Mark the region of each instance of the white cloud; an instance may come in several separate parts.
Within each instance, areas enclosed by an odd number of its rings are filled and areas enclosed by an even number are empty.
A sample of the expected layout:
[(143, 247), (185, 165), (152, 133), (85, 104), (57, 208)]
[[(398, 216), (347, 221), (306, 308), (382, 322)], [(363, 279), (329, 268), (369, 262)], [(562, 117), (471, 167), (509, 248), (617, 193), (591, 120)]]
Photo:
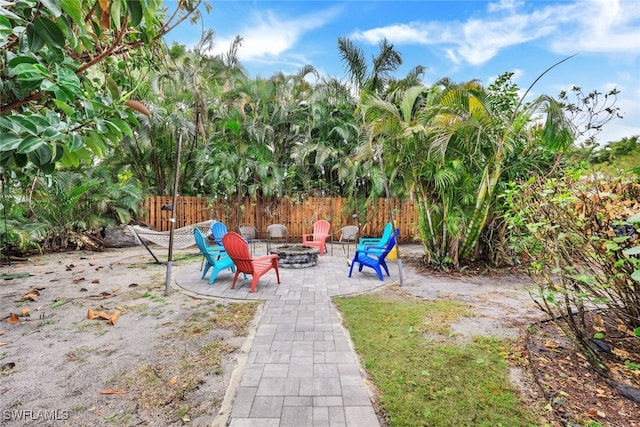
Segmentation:
[(497, 2), (490, 2), (487, 7), (488, 12), (495, 12), (505, 10), (512, 11), (519, 7), (524, 6), (524, 1), (514, 0), (500, 0)]
[(398, 24), (376, 28), (356, 33), (350, 37), (356, 40), (360, 40), (370, 44), (376, 44), (384, 38), (395, 44), (434, 44), (438, 39), (437, 35), (433, 39), (429, 38), (431, 34), (438, 34), (435, 32), (441, 29), (435, 26), (433, 33), (428, 24), (416, 22), (406, 24)]
[[(308, 63), (298, 55), (293, 55), (288, 59), (283, 59), (283, 56), (293, 49), (304, 34), (311, 31), (322, 27), (337, 16), (340, 11), (340, 8), (331, 8), (309, 15), (292, 18), (281, 17), (270, 11), (261, 14), (255, 13), (249, 20), (237, 33), (243, 38), (242, 45), (238, 49), (238, 56), (241, 62), (257, 61), (262, 62), (271, 62), (275, 60), (279, 63), (290, 62), (297, 65)], [(211, 53), (215, 54), (226, 52), (236, 35), (216, 38), (216, 46)]]
[(631, 54), (640, 54), (640, 0), (592, 0), (555, 4), (536, 9), (528, 13), (519, 12), (525, 2), (513, 0), (502, 0), (496, 3), (489, 3), (487, 15), (481, 18), (476, 16), (465, 21), (439, 22), (420, 22), (400, 23), (353, 33), (351, 38), (373, 44), (385, 37), (392, 43), (400, 45), (405, 44), (429, 45), (441, 48), (447, 57), (456, 64), (466, 63), (477, 66), (485, 63), (507, 48), (535, 40), (549, 44), (554, 52), (564, 54), (579, 52), (627, 52)]
[(590, 0), (576, 3), (569, 14), (558, 20), (561, 25), (551, 43), (551, 47), (555, 52), (564, 53), (572, 51), (616, 53), (623, 52), (635, 55), (640, 54), (640, 0)]

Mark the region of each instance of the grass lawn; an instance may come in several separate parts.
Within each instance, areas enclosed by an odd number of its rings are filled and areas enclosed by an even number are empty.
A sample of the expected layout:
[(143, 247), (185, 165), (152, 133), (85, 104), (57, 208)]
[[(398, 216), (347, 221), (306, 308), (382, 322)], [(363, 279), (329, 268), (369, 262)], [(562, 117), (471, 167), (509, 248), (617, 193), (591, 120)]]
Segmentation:
[(503, 358), (509, 353), (508, 343), (497, 339), (479, 338), (467, 341), (451, 336), (449, 325), (461, 316), (472, 316), (463, 305), (451, 300), (426, 301), (394, 294), (373, 294), (353, 297), (339, 297), (334, 300), (341, 312), (356, 349), (379, 393), (379, 400), (386, 414), (388, 423), (392, 426), (531, 426), (537, 425), (537, 417), (519, 400), (517, 392), (508, 379), (509, 371)]

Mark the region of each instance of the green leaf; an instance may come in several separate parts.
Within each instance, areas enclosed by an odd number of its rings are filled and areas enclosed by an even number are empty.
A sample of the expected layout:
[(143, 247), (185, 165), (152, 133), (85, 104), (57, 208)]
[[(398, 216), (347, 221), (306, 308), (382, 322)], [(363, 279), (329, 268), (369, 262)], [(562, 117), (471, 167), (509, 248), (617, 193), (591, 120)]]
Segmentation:
[(139, 0), (127, 0), (127, 9), (130, 15), (130, 25), (134, 27), (138, 26), (142, 19), (143, 13), (142, 2)]
[(585, 274), (578, 274), (576, 275), (568, 275), (568, 277), (580, 282), (587, 284), (593, 284), (593, 277)]
[(111, 122), (117, 126), (122, 133), (130, 137), (133, 137), (133, 133), (129, 125), (126, 121), (119, 119), (113, 118), (115, 119), (111, 119)]
[(81, 148), (84, 144), (84, 140), (81, 136), (76, 134), (72, 134), (71, 136), (70, 134), (69, 150), (71, 151), (75, 151)]
[(122, 6), (121, 0), (115, 0), (111, 2), (111, 8), (110, 13), (112, 20), (113, 18), (114, 25), (116, 29), (120, 29), (121, 25), (121, 4)]
[(35, 30), (35, 27), (33, 23), (28, 23), (26, 29), (28, 42), (29, 50), (33, 52), (37, 52), (41, 50), (44, 46), (45, 42)]
[(30, 52), (23, 55), (17, 56), (11, 59), (7, 64), (11, 67), (16, 67), (21, 64), (27, 63), (28, 64), (33, 64), (38, 63), (38, 60), (33, 53)]
[(58, 1), (52, 0), (40, 0), (43, 6), (44, 5), (46, 9), (48, 9), (52, 16), (57, 17), (61, 16), (61, 11), (60, 6)]
[(627, 221), (629, 224), (640, 223), (640, 213), (636, 213), (638, 214), (635, 214), (629, 218), (628, 217)]
[(82, 14), (82, 7), (81, 0), (61, 0), (61, 8), (66, 14), (70, 16), (73, 21), (78, 25), (83, 27), (85, 25)]
[(620, 246), (616, 243), (612, 241), (607, 241), (605, 244), (606, 249), (612, 251), (619, 250), (620, 248)]
[(50, 163), (52, 159), (52, 153), (50, 148), (45, 144), (41, 144), (37, 149), (32, 151), (28, 153), (29, 158), (32, 163), (39, 167)]
[(2, 7), (0, 7), (0, 16), (3, 16), (8, 18), (13, 19), (20, 21), (23, 19), (19, 17), (19, 16)]
[(34, 21), (35, 32), (50, 46), (62, 49), (65, 44), (65, 39), (64, 35), (58, 26), (54, 22), (49, 19), (42, 16), (38, 16)]
[(38, 132), (37, 128), (34, 123), (27, 118), (23, 116), (12, 116), (10, 120), (17, 126), (19, 130), (22, 130), (35, 136)]
[(638, 337), (640, 337), (640, 327), (636, 328), (634, 330), (634, 335)]
[(18, 146), (22, 139), (22, 138), (12, 133), (2, 133), (0, 136), (0, 151), (8, 151), (15, 150)]
[(17, 129), (13, 122), (7, 118), (5, 117), (0, 116), (0, 128), (2, 128), (6, 129), (10, 131), (17, 130)]
[(74, 111), (69, 105), (62, 101), (58, 99), (54, 99), (53, 101), (56, 106), (57, 107), (68, 116), (69, 116), (73, 115)]
[(639, 255), (640, 253), (640, 246), (634, 246), (636, 247), (626, 248), (628, 249), (623, 250), (623, 254), (629, 256)]
[(36, 136), (31, 135), (25, 138), (18, 146), (17, 151), (20, 154), (25, 154), (35, 150), (45, 143), (42, 139)]
[(636, 270), (631, 274), (631, 278), (636, 281), (639, 282), (640, 282), (640, 270)]
[(106, 76), (105, 83), (107, 88), (111, 94), (112, 98), (112, 99), (117, 100), (120, 96), (120, 92), (118, 87), (114, 80), (109, 76)]

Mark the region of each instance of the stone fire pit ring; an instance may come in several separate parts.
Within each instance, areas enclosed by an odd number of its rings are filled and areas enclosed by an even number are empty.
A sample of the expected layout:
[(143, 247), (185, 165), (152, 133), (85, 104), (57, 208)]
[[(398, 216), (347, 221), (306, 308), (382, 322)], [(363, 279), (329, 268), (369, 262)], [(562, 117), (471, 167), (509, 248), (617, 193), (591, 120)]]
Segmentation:
[(320, 248), (300, 245), (287, 245), (271, 249), (269, 253), (278, 255), (278, 266), (284, 268), (306, 268), (311, 267), (317, 264), (319, 252)]

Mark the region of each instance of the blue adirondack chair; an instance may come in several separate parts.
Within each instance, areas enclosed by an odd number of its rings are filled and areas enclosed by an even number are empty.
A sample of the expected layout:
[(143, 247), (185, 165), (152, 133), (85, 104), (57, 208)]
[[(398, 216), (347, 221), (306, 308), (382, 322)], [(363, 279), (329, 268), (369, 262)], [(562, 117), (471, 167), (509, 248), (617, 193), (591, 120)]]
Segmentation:
[(228, 231), (227, 226), (223, 223), (219, 221), (215, 221), (211, 226), (211, 231), (213, 239), (214, 239), (219, 246), (223, 246), (222, 239), (222, 238)]
[(207, 246), (205, 237), (199, 229), (195, 228), (194, 233), (195, 242), (206, 262), (201, 278), (204, 279), (211, 267), (212, 269), (209, 284), (213, 284), (219, 272), (228, 269), (232, 272), (235, 272), (235, 266), (233, 262), (226, 252), (223, 246)]
[(381, 250), (385, 248), (389, 240), (393, 234), (393, 226), (392, 222), (388, 222), (385, 226), (382, 234), (380, 238), (359, 238), (357, 249), (359, 250), (364, 249), (369, 247), (376, 248)]
[(352, 277), (352, 273), (355, 263), (359, 264), (358, 271), (362, 271), (363, 267), (367, 266), (375, 270), (380, 280), (384, 280), (382, 272), (382, 268), (389, 277), (389, 271), (385, 259), (394, 246), (395, 244), (395, 235), (392, 234), (383, 250), (377, 247), (372, 247), (358, 248), (351, 263), (348, 277)]

